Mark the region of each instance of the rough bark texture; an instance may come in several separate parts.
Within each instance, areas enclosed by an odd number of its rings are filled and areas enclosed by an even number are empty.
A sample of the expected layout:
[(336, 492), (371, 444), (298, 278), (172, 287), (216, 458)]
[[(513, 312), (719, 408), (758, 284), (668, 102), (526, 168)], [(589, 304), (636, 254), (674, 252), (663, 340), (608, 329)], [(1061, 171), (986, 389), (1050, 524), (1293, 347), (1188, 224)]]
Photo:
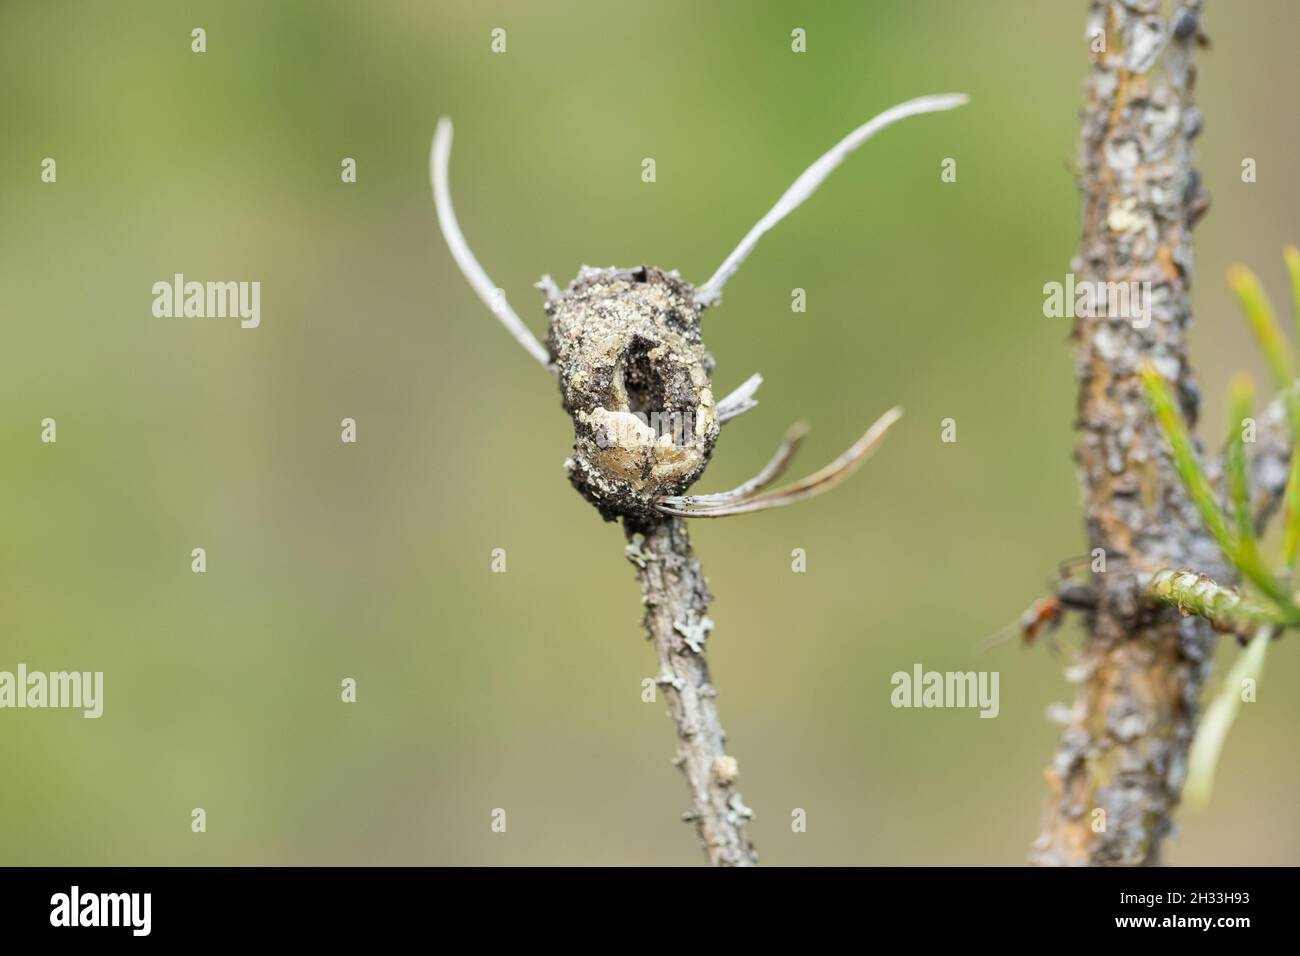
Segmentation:
[(725, 751), (726, 736), (719, 719), (705, 653), (706, 640), (713, 625), (707, 615), (711, 596), (699, 561), (692, 550), (684, 519), (667, 518), (647, 524), (625, 522), (628, 539), (627, 556), (637, 569), (646, 608), (643, 623), (657, 651), (659, 670), (656, 680), (677, 729), (678, 752), (674, 762), (685, 772), (693, 806), (684, 818), (694, 823), (710, 864), (717, 866), (749, 866), (757, 863), (757, 855), (745, 832), (745, 826), (751, 815), (734, 786), (739, 766)]
[(1090, 547), (1105, 549), (1107, 571), (1094, 575), (1098, 601), (1084, 647), (1070, 676), (1081, 688), (1048, 776), (1050, 796), (1033, 861), (1046, 865), (1137, 865), (1157, 863), (1181, 792), (1201, 689), (1209, 670), (1215, 637), (1207, 621), (1151, 609), (1141, 596), (1142, 569), (1192, 566), (1224, 582), (1232, 579), (1183, 490), (1147, 404), (1137, 372), (1149, 360), (1172, 383), (1190, 425), (1197, 417), (1198, 396), (1187, 354), (1192, 269), (1191, 228), (1207, 203), (1192, 164), (1191, 142), (1200, 129), (1200, 116), (1193, 103), (1193, 54), (1199, 29), (1200, 0), (1181, 0), (1166, 21), (1156, 0), (1091, 0), (1087, 36), (1104, 31), (1105, 52), (1093, 52), (1082, 119), (1083, 234), (1074, 271), (1079, 282), (1151, 282), (1149, 324), (1118, 316), (1087, 316), (1076, 319), (1078, 399), (1077, 447)]

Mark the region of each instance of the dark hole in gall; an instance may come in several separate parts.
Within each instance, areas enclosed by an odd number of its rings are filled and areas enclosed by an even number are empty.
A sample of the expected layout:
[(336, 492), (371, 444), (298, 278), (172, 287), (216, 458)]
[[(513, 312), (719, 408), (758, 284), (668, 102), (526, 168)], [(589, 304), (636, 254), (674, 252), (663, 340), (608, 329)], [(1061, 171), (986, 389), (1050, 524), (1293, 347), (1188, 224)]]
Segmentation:
[(625, 352), (622, 359), (623, 380), (628, 402), (628, 411), (638, 415), (655, 431), (656, 436), (661, 435), (667, 416), (667, 399), (665, 386), (654, 368), (648, 353), (656, 347), (658, 343), (640, 336), (635, 336)]

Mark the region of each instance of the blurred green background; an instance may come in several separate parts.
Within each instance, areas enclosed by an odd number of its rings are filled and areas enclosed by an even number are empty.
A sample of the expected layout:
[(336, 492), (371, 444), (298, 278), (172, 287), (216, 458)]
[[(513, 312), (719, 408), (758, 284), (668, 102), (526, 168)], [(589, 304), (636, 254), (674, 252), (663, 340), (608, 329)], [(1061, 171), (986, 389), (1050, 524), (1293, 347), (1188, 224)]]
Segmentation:
[[(760, 407), (727, 427), (700, 490), (726, 489), (754, 472), (796, 417), (815, 425), (799, 465), (804, 472), (832, 458), (891, 404), (907, 413), (880, 453), (846, 486), (802, 507), (694, 528), (716, 598), (711, 660), (760, 855), (767, 864), (1021, 864), (1036, 833), (1056, 731), (1043, 716), (1050, 702), (1073, 699), (1058, 657), (1008, 644), (977, 658), (973, 649), (1039, 597), (1058, 560), (1084, 550), (1072, 453), (1073, 379), (1067, 320), (1044, 319), (1042, 284), (1065, 277), (1078, 235), (1078, 197), (1072, 176), (1085, 56), (1083, 1), (804, 3), (5, 2), (0, 8), (0, 449), (0, 668), (104, 670), (106, 714), (97, 722), (68, 711), (0, 711), (0, 862), (38, 864), (697, 864), (665, 706), (640, 702), (640, 681), (655, 669), (621, 536), (567, 486), (561, 466), (572, 436), (554, 384), (504, 333), (463, 282), (436, 230), (427, 177), (428, 144), (438, 115), (455, 117), (452, 186), (463, 228), (485, 267), (539, 334), (545, 325), (534, 281), (546, 271), (565, 284), (581, 264), (660, 265), (702, 282), (805, 165), (857, 123), (922, 92), (968, 91), (970, 107), (910, 120), (873, 141), (759, 246), (705, 322), (720, 394), (761, 370)], [(1251, 263), (1284, 305), (1283, 243), (1300, 238), (1294, 110), (1300, 7), (1288, 1), (1210, 2), (1198, 93), (1206, 118), (1199, 159), (1214, 205), (1197, 232), (1196, 332), (1207, 436), (1223, 435), (1225, 381), (1236, 368), (1263, 370), (1221, 278), (1230, 261)], [(1300, 653), (1284, 641), (1230, 739), (1210, 809), (1182, 815), (1167, 857), (1174, 864), (1300, 863), (1300, 767), (1294, 757)], [(918, 662), (931, 669), (999, 669), (1001, 715), (892, 709), (889, 676)], [(151, 284), (178, 271), (193, 279), (262, 281), (262, 325), (153, 318)], [(57, 418), (58, 444), (40, 444), (39, 422)], [(958, 443), (939, 443), (943, 417), (958, 420)], [(342, 157), (358, 160), (358, 183), (340, 183)], [(358, 419), (358, 444), (338, 440), (345, 416)], [(359, 681), (355, 706), (338, 700), (345, 676)], [(208, 573), (190, 573), (193, 547), (207, 548)], [(940, 183), (942, 158), (958, 159), (958, 182)], [(489, 52), (492, 28), (507, 29), (507, 54)], [(1239, 181), (1244, 156), (1258, 160), (1258, 183)], [(491, 549), (507, 550), (508, 573), (490, 573)], [(208, 833), (190, 832), (192, 807), (207, 810)], [(807, 289), (808, 312), (791, 313), (791, 288)], [(807, 549), (808, 573), (791, 573), (791, 549)], [(808, 53), (790, 52), (792, 28), (807, 30)], [(207, 53), (189, 51), (193, 27), (207, 29)], [(39, 181), (45, 156), (57, 159), (57, 184)], [(642, 158), (657, 160), (657, 183), (641, 182)], [(790, 832), (794, 807), (807, 811), (807, 833)], [(506, 834), (489, 829), (496, 807), (508, 811)]]

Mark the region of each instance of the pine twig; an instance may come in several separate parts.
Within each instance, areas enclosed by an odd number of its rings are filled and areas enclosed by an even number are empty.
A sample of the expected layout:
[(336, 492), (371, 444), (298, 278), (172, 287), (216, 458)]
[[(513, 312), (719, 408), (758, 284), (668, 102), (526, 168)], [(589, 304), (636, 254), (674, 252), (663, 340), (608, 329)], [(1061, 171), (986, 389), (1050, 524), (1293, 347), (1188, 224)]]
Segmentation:
[(711, 598), (700, 562), (693, 551), (684, 519), (668, 517), (640, 530), (635, 523), (624, 523), (628, 538), (627, 556), (637, 569), (646, 608), (643, 623), (657, 654), (659, 671), (656, 682), (668, 701), (669, 712), (677, 729), (678, 753), (674, 763), (680, 767), (688, 782), (693, 807), (685, 818), (693, 822), (710, 864), (717, 866), (749, 866), (757, 863), (757, 855), (744, 829), (752, 814), (735, 787), (739, 763), (726, 753), (726, 736), (720, 722), (706, 656), (706, 642), (714, 624), (707, 615)]
[(1209, 670), (1215, 635), (1207, 621), (1170, 614), (1152, 615), (1142, 607), (1137, 567), (1192, 566), (1230, 583), (1230, 572), (1187, 496), (1137, 377), (1144, 363), (1153, 360), (1170, 383), (1181, 415), (1194, 422), (1196, 389), (1187, 353), (1192, 265), (1191, 229), (1206, 206), (1192, 160), (1192, 140), (1201, 126), (1193, 95), (1193, 53), (1199, 32), (1200, 0), (1178, 0), (1169, 21), (1157, 14), (1155, 4), (1088, 0), (1087, 36), (1098, 39), (1086, 82), (1080, 146), (1083, 227), (1074, 271), (1082, 282), (1151, 282), (1149, 315), (1140, 323), (1105, 315), (1077, 318), (1078, 454), (1090, 549), (1103, 549), (1111, 566), (1093, 578), (1099, 596), (1074, 673), (1080, 681), (1077, 701), (1048, 772), (1049, 798), (1033, 861), (1043, 865), (1128, 865), (1157, 863), (1179, 799), (1186, 757), (1196, 724), (1196, 703)]
[(685, 496), (709, 462), (722, 423), (753, 407), (761, 376), (755, 375), (720, 401), (714, 400), (711, 377), (715, 362), (702, 343), (701, 316), (764, 233), (807, 198), (846, 155), (879, 130), (906, 117), (962, 105), (964, 95), (919, 98), (887, 111), (853, 132), (803, 174), (699, 291), (675, 273), (648, 266), (630, 269), (584, 267), (564, 291), (547, 275), (538, 284), (549, 319), (545, 348), (536, 340), (492, 283), (468, 247), (452, 210), (448, 180), (451, 121), (440, 120), (431, 152), (431, 176), (439, 223), (455, 260), (472, 287), (515, 339), (558, 377), (563, 406), (575, 425), (573, 453), (565, 462), (571, 483), (607, 520), (622, 520), (629, 542), (625, 554), (637, 566), (646, 608), (644, 624), (659, 656), (659, 680), (678, 731), (679, 762), (690, 785), (694, 823), (710, 863), (729, 866), (753, 865), (758, 858), (744, 830), (751, 813), (734, 787), (739, 765), (726, 751), (704, 648), (712, 623), (707, 614), (710, 597), (700, 564), (691, 548), (684, 517), (717, 517), (782, 507), (824, 492), (846, 478), (877, 446), (902, 410), (887, 411), (845, 454), (813, 474), (778, 491), (759, 494), (787, 465), (802, 433), (793, 430), (769, 466), (739, 488), (716, 495)]

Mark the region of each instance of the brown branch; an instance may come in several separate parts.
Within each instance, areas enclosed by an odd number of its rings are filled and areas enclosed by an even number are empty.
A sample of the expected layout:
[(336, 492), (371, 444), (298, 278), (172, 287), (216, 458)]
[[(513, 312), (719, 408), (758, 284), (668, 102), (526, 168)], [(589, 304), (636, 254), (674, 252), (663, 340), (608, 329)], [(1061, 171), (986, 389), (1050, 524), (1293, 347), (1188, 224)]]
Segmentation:
[(1107, 572), (1094, 575), (1098, 601), (1074, 676), (1081, 687), (1048, 777), (1050, 797), (1032, 860), (1045, 865), (1156, 864), (1181, 792), (1201, 688), (1209, 671), (1215, 636), (1208, 622), (1169, 610), (1152, 614), (1143, 600), (1139, 567), (1194, 567), (1229, 585), (1233, 580), (1189, 502), (1146, 403), (1137, 372), (1149, 360), (1169, 379), (1190, 425), (1197, 419), (1197, 392), (1187, 354), (1192, 254), (1190, 230), (1207, 203), (1192, 165), (1191, 143), (1201, 124), (1192, 96), (1200, 0), (1180, 0), (1169, 22), (1161, 18), (1158, 0), (1091, 0), (1087, 35), (1104, 30), (1105, 52), (1094, 52), (1087, 82), (1081, 141), (1083, 233), (1074, 271), (1080, 282), (1151, 282), (1147, 322), (1101, 314), (1077, 319), (1078, 451), (1090, 546), (1107, 552)]
[(674, 762), (683, 770), (690, 788), (692, 807), (685, 819), (694, 823), (710, 864), (717, 866), (749, 866), (757, 863), (757, 854), (744, 831), (751, 814), (733, 785), (738, 772), (737, 761), (726, 753), (726, 739), (715, 703), (717, 693), (711, 684), (704, 646), (713, 625), (707, 614), (711, 598), (702, 568), (691, 547), (684, 519), (667, 518), (647, 526), (625, 521), (629, 543), (626, 554), (637, 569), (646, 608), (643, 623), (657, 651), (659, 670), (656, 681), (668, 702), (669, 713), (677, 728), (678, 752)]

